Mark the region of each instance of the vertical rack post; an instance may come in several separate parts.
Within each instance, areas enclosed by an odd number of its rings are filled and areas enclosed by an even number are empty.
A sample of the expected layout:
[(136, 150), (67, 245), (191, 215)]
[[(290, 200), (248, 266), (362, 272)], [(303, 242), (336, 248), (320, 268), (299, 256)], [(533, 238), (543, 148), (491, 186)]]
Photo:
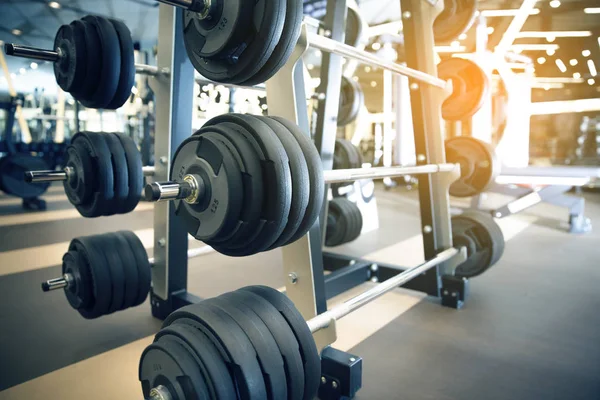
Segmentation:
[[(155, 179), (168, 181), (172, 158), (177, 148), (192, 132), (192, 112), (194, 80), (194, 70), (184, 48), (182, 11), (171, 6), (161, 4), (159, 10), (159, 30), (157, 63), (159, 68), (169, 68), (171, 74), (158, 76), (150, 79), (150, 84), (155, 94), (156, 114), (155, 157), (156, 162)], [(175, 217), (175, 206), (173, 202), (154, 204), (154, 254), (155, 262), (152, 272), (153, 287), (151, 297), (152, 313), (155, 317), (163, 319), (174, 310), (186, 304), (180, 300), (187, 296), (187, 264), (188, 234), (181, 220)]]

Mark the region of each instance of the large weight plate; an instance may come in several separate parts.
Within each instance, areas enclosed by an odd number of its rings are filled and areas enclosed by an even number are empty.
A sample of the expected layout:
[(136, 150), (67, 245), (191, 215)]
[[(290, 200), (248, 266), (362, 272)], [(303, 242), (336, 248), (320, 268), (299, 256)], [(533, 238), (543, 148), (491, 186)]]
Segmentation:
[(78, 206), (86, 204), (91, 201), (96, 188), (95, 170), (93, 166), (93, 162), (87, 147), (74, 142), (67, 148), (67, 159), (64, 166), (73, 169), (74, 173), (69, 179), (63, 182), (65, 192), (72, 205)]
[(121, 260), (123, 268), (125, 289), (123, 304), (122, 309), (126, 309), (135, 305), (139, 295), (139, 279), (137, 261), (132, 249), (125, 237), (118, 233), (112, 233), (108, 235), (108, 240), (112, 241), (112, 248)]
[(501, 171), (501, 164), (492, 146), (475, 138), (464, 136), (449, 139), (445, 143), (446, 158), (448, 163), (460, 164), (461, 170), (461, 177), (450, 185), (450, 195), (457, 197), (471, 197), (484, 192), (493, 185), (497, 177)]
[(358, 10), (352, 7), (348, 7), (347, 12), (346, 26), (345, 35), (345, 43), (353, 47), (357, 47), (361, 44), (364, 33), (363, 30), (363, 24), (361, 20), (361, 16), (358, 14)]
[(98, 256), (98, 263), (91, 262), (90, 266), (93, 273), (95, 269), (105, 268), (108, 272), (110, 277), (111, 292), (112, 294), (110, 304), (106, 314), (111, 314), (123, 307), (123, 301), (125, 293), (125, 287), (123, 269), (121, 261), (114, 249), (109, 246), (113, 243), (105, 241), (104, 235), (89, 236), (87, 239), (91, 246), (93, 246), (95, 251)]
[(503, 253), (505, 244), (503, 233), (490, 215), (480, 211), (470, 210), (458, 215), (452, 217), (452, 226), (453, 244), (456, 246), (463, 246), (467, 248), (467, 260), (456, 268), (455, 275), (460, 277), (469, 278), (480, 275), (492, 266), (499, 260)]
[(444, 0), (444, 10), (436, 19), (433, 26), (434, 32), (434, 36), (436, 44), (447, 43), (457, 39), (463, 33), (470, 29), (475, 19), (477, 8), (477, 4), (476, 0)]
[(113, 110), (117, 109), (124, 105), (131, 95), (131, 90), (135, 82), (135, 69), (134, 48), (133, 41), (131, 37), (131, 33), (128, 28), (123, 22), (112, 19), (109, 20), (114, 28), (118, 36), (120, 47), (121, 61), (119, 81), (114, 97), (106, 107), (106, 109)]
[(343, 244), (345, 240), (348, 229), (349, 231), (348, 221), (345, 215), (345, 208), (340, 204), (340, 200), (345, 198), (335, 198), (329, 202), (328, 217), (328, 227), (326, 231), (326, 246), (333, 247)]
[(94, 298), (92, 279), (88, 264), (83, 259), (76, 250), (71, 250), (63, 255), (62, 264), (62, 274), (70, 274), (73, 278), (73, 283), (64, 289), (65, 295), (70, 305), (75, 309), (87, 309), (93, 304)]
[(359, 84), (352, 79), (344, 76), (342, 78), (337, 125), (341, 127), (350, 124), (356, 120), (361, 109), (364, 104), (364, 96)]
[(126, 200), (123, 202), (122, 207), (118, 212), (122, 214), (128, 213), (134, 210), (140, 201), (144, 182), (142, 159), (141, 155), (133, 139), (122, 134), (117, 134), (113, 134), (119, 139), (124, 149), (127, 162), (128, 175), (129, 179), (128, 185), (129, 187), (129, 194)]
[(47, 190), (50, 184), (46, 183), (39, 184), (37, 183), (27, 183), (24, 178), (26, 171), (47, 170), (49, 167), (43, 159), (29, 154), (17, 154), (8, 155), (2, 159), (0, 167), (0, 185), (5, 193), (24, 199), (30, 199), (38, 197), (44, 194)]
[(85, 77), (82, 82), (81, 87), (72, 89), (71, 93), (79, 102), (90, 102), (99, 85), (99, 77), (101, 70), (102, 54), (96, 50), (100, 48), (101, 44), (99, 35), (94, 25), (84, 20), (79, 20), (72, 22), (75, 32), (81, 32), (85, 41), (86, 52), (85, 69)]
[(114, 134), (101, 132), (103, 133), (95, 133), (105, 140), (110, 152), (110, 159), (112, 164), (114, 187), (114, 195), (112, 199), (106, 207), (104, 215), (109, 216), (117, 214), (123, 209), (128, 199), (129, 193), (129, 177), (127, 160), (125, 155), (125, 151), (119, 139)]
[(272, 288), (264, 286), (250, 286), (238, 290), (254, 293), (264, 298), (272, 304), (281, 314), (285, 319), (294, 333), (299, 344), (301, 354), (304, 364), (305, 381), (304, 400), (310, 400), (315, 398), (320, 384), (321, 372), (321, 362), (317, 348), (311, 333), (306, 322), (294, 305), (292, 301), (283, 294)]
[(133, 255), (135, 258), (135, 263), (138, 273), (138, 291), (136, 299), (133, 305), (134, 307), (143, 303), (148, 295), (151, 287), (151, 268), (146, 251), (143, 244), (137, 235), (130, 231), (120, 231), (115, 234), (122, 236), (126, 240), (130, 247)]
[(253, 3), (240, 0), (229, 0), (226, 6), (222, 6), (222, 12), (215, 11), (214, 20), (219, 20), (216, 24), (206, 20), (201, 20), (198, 13), (187, 11), (183, 13), (184, 23), (184, 41), (190, 60), (199, 73), (207, 78), (218, 82), (239, 84), (250, 79), (264, 67), (281, 37), (286, 13), (286, 0), (259, 0)]
[(442, 106), (442, 115), (445, 120), (450, 121), (460, 121), (471, 117), (480, 110), (483, 105), (490, 90), (490, 84), (487, 76), (480, 66), (470, 60), (459, 58), (450, 58), (444, 60), (438, 64), (438, 75), (440, 79), (446, 80), (451, 80), (453, 85), (453, 92), (444, 102)]
[(69, 92), (74, 88), (79, 88), (84, 80), (85, 62), (87, 56), (84, 38), (80, 30), (75, 28), (73, 24), (69, 25), (62, 25), (59, 29), (55, 37), (54, 46), (54, 50), (62, 54), (61, 59), (57, 62), (53, 63), (54, 72), (56, 80), (59, 85), (65, 92)]

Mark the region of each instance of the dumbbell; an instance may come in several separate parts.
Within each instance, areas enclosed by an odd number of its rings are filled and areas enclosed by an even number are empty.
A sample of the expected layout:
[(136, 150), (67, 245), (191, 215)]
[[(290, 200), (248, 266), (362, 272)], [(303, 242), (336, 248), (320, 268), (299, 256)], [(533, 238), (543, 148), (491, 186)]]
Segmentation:
[[(87, 319), (93, 319), (142, 304), (150, 291), (151, 281), (151, 270), (155, 259), (149, 258), (143, 244), (137, 235), (130, 231), (117, 232), (76, 238), (71, 241), (68, 252), (64, 254), (62, 262), (62, 277), (42, 282), (42, 290), (46, 292), (60, 289), (64, 289), (65, 294), (71, 306)], [(188, 250), (188, 258), (197, 257), (211, 251), (208, 247)]]
[(336, 246), (353, 241), (358, 238), (362, 230), (363, 220), (361, 212), (357, 205), (353, 202), (344, 197), (333, 198), (329, 203), (328, 208), (327, 220), (326, 237), (325, 244), (329, 247)]
[(74, 205), (82, 216), (89, 218), (127, 213), (135, 209), (142, 195), (144, 175), (153, 175), (154, 167), (142, 167), (141, 155), (133, 139), (122, 134), (101, 132), (80, 132), (73, 136), (71, 143), (67, 149), (67, 156), (64, 171), (29, 171), (25, 173), (25, 181), (35, 183), (41, 182), (62, 181), (69, 201)]

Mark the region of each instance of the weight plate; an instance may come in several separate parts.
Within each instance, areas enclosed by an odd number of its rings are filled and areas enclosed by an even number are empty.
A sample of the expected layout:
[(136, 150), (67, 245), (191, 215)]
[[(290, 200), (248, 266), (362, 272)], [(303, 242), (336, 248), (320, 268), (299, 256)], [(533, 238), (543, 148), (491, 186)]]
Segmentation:
[(138, 293), (133, 306), (141, 305), (146, 299), (151, 287), (151, 267), (149, 262), (147, 253), (141, 241), (137, 235), (130, 231), (120, 231), (115, 234), (122, 236), (128, 243), (135, 258), (135, 263), (138, 273)]
[(346, 24), (345, 35), (345, 43), (350, 46), (357, 47), (361, 44), (362, 38), (364, 34), (363, 29), (363, 24), (360, 16), (357, 10), (352, 7), (348, 7), (347, 12)]
[(488, 188), (494, 184), (497, 177), (501, 171), (501, 164), (492, 146), (484, 142), (474, 138), (466, 136), (461, 136), (446, 140), (445, 145), (446, 158), (448, 163), (460, 164), (461, 170), (461, 177), (450, 185), (450, 195), (457, 197), (470, 197), (485, 192)]
[(352, 79), (343, 75), (342, 80), (339, 104), (337, 126), (345, 126), (355, 121), (364, 103), (364, 97), (360, 85)]
[(462, 214), (452, 217), (452, 224), (453, 244), (456, 246), (465, 246), (467, 249), (467, 260), (456, 268), (455, 275), (460, 277), (469, 278), (480, 275), (496, 263), (500, 258), (503, 253), (505, 244), (504, 238), (502, 232), (490, 215), (479, 211), (470, 210)]
[(79, 30), (74, 29), (73, 25), (62, 25), (59, 29), (55, 37), (54, 46), (54, 51), (61, 53), (59, 61), (53, 63), (53, 67), (56, 80), (60, 87), (66, 92), (70, 92), (73, 87), (79, 88), (84, 78), (86, 52), (84, 39)]
[(284, 318), (269, 302), (262, 297), (253, 293), (246, 291), (236, 291), (227, 293), (221, 296), (231, 300), (235, 302), (237, 307), (245, 313), (249, 315), (256, 316), (262, 320), (269, 330), (276, 342), (284, 362), (285, 374), (287, 378), (288, 396), (288, 400), (298, 400), (302, 399), (304, 392), (304, 374), (302, 357), (301, 357), (298, 343), (293, 332)]
[(346, 146), (342, 143), (346, 140), (337, 138), (335, 144), (334, 151), (333, 170), (342, 169), (347, 169), (352, 168), (352, 163), (350, 159), (350, 155)]
[(101, 68), (102, 54), (98, 51), (87, 51), (87, 49), (100, 49), (100, 38), (96, 29), (92, 24), (83, 20), (77, 20), (72, 23), (76, 31), (82, 31), (86, 49), (85, 71), (84, 78), (80, 87), (71, 89), (71, 94), (79, 101), (91, 102), (99, 84), (99, 79)]
[(459, 58), (450, 58), (444, 60), (438, 64), (438, 75), (440, 79), (446, 80), (451, 80), (453, 85), (453, 92), (444, 102), (442, 106), (442, 115), (445, 120), (450, 121), (460, 121), (471, 117), (479, 111), (485, 101), (490, 89), (490, 84), (487, 76), (480, 66), (470, 60)]
[(121, 67), (121, 54), (119, 40), (116, 30), (107, 18), (92, 16), (87, 16), (82, 19), (95, 28), (99, 39), (99, 45), (96, 49), (100, 55), (99, 59), (101, 61), (98, 75), (93, 76), (87, 75), (85, 79), (97, 79), (98, 83), (96, 89), (89, 98), (79, 100), (85, 107), (92, 108), (103, 109), (107, 107), (115, 95), (118, 87)]
[(199, 330), (190, 325), (182, 323), (175, 323), (162, 329), (156, 336), (165, 333), (179, 338), (185, 342), (192, 350), (197, 362), (201, 369), (204, 380), (210, 393), (210, 399), (221, 400), (227, 400), (236, 398), (236, 393), (235, 386), (224, 361), (221, 357), (218, 350), (207, 336)]
[(93, 286), (89, 266), (76, 250), (71, 250), (63, 255), (62, 262), (62, 273), (71, 275), (73, 280), (64, 290), (67, 299), (70, 305), (75, 309), (88, 309), (93, 303), (94, 299)]
[(202, 76), (217, 82), (238, 84), (250, 79), (264, 67), (275, 48), (282, 35), (286, 12), (286, 0), (269, 1), (265, 0), (257, 0), (253, 5), (240, 0), (227, 1), (227, 7), (223, 7), (221, 12), (215, 11), (214, 19), (218, 20), (218, 24), (210, 23), (209, 29), (198, 13), (187, 11), (183, 13), (184, 33), (184, 41), (188, 54), (193, 65)]
[[(164, 332), (159, 332), (155, 337), (155, 343), (161, 344), (168, 350), (173, 353), (186, 373), (187, 382), (181, 386), (190, 394), (185, 399), (210, 399), (208, 385), (205, 377), (203, 373), (203, 366), (192, 348), (183, 340), (177, 336), (168, 334)], [(178, 380), (182, 381), (182, 377), (178, 377)], [(188, 391), (191, 387), (192, 391)]]
[(115, 94), (110, 102), (106, 107), (106, 109), (113, 110), (117, 109), (124, 105), (131, 95), (131, 90), (135, 82), (135, 70), (134, 47), (131, 33), (128, 28), (123, 22), (112, 19), (109, 19), (117, 34), (119, 41), (121, 58), (121, 62), (119, 80)]
[(291, 300), (278, 291), (272, 288), (264, 286), (251, 286), (240, 289), (240, 291), (248, 291), (256, 294), (264, 298), (272, 304), (283, 316), (294, 333), (300, 347), (300, 350), (304, 365), (305, 384), (303, 400), (315, 399), (320, 384), (321, 374), (321, 360), (314, 340), (306, 322), (296, 308)]
[(94, 165), (87, 146), (77, 143), (74, 139), (72, 143), (67, 149), (67, 159), (64, 166), (70, 168), (75, 172), (63, 183), (66, 195), (71, 203), (76, 206), (84, 205), (93, 200), (92, 197), (95, 191), (96, 183)]
[(240, 217), (241, 225), (234, 235), (229, 239), (226, 246), (212, 243), (212, 246), (215, 250), (225, 255), (236, 256), (240, 254), (245, 254), (247, 244), (251, 242), (262, 227), (259, 222), (263, 206), (263, 196), (264, 188), (260, 155), (255, 150), (251, 142), (256, 142), (249, 133), (236, 125), (226, 123), (222, 123), (217, 126), (204, 127), (194, 135), (200, 135), (204, 132), (215, 132), (229, 140), (236, 148), (244, 165), (244, 173), (242, 177), (244, 203)]
[(308, 169), (310, 189), (309, 202), (303, 219), (295, 234), (286, 244), (292, 243), (305, 235), (312, 227), (316, 221), (322, 208), (323, 202), (325, 195), (325, 188), (321, 158), (315, 146), (308, 135), (301, 131), (297, 125), (283, 118), (275, 117), (271, 118), (285, 126), (296, 139), (304, 154)]
[(86, 148), (92, 158), (95, 167), (96, 181), (96, 189), (91, 203), (79, 205), (77, 209), (84, 217), (96, 217), (104, 215), (108, 212), (107, 208), (111, 203), (114, 196), (114, 174), (111, 159), (110, 151), (106, 142), (102, 136), (93, 132), (80, 132), (73, 137), (72, 142), (80, 144)]
[(245, 333), (255, 349), (262, 371), (267, 392), (267, 399), (287, 399), (287, 384), (283, 360), (274, 338), (265, 324), (257, 315), (252, 313), (247, 314), (237, 307), (237, 302), (228, 297), (223, 297), (219, 297), (206, 300), (207, 303), (217, 307), (229, 315), (240, 327)]
[(112, 164), (114, 187), (114, 195), (112, 199), (106, 207), (104, 215), (107, 216), (118, 214), (124, 207), (129, 195), (129, 181), (128, 166), (125, 151), (119, 139), (114, 134), (101, 132), (97, 134), (103, 139), (104, 139), (109, 149), (111, 157), (109, 158)]
[(24, 177), (26, 171), (47, 170), (49, 167), (42, 157), (38, 157), (28, 154), (16, 154), (10, 154), (3, 158), (2, 164), (0, 166), (0, 183), (2, 190), (11, 195), (25, 199), (31, 199), (36, 198), (44, 194), (50, 185), (50, 183), (30, 183), (25, 181)]
[(457, 39), (463, 33), (470, 29), (474, 21), (477, 10), (477, 4), (476, 0), (444, 0), (444, 11), (438, 15), (433, 24), (434, 36), (436, 44), (447, 43)]
[(292, 194), (291, 205), (287, 223), (280, 237), (271, 245), (269, 249), (273, 249), (281, 246), (287, 243), (296, 233), (304, 217), (309, 200), (310, 192), (310, 179), (307, 164), (302, 150), (296, 139), (287, 128), (275, 120), (265, 117), (257, 117), (271, 128), (280, 140), (284, 147), (289, 160), (289, 164), (292, 180)]
[(261, 215), (261, 221), (264, 225), (260, 232), (246, 248), (246, 255), (259, 253), (266, 250), (274, 243), (284, 230), (290, 212), (292, 192), (292, 183), (289, 162), (284, 146), (273, 131), (265, 123), (254, 117), (248, 115), (234, 114), (226, 114), (209, 120), (204, 126), (210, 126), (222, 123), (233, 123), (247, 131), (254, 139), (259, 148), (254, 149), (258, 152), (262, 153), (265, 159), (263, 163), (263, 182), (270, 182), (264, 186), (263, 211)]
[(90, 276), (93, 288), (93, 296), (94, 300), (90, 307), (84, 309), (79, 307), (78, 311), (85, 319), (93, 319), (101, 316), (107, 314), (113, 297), (110, 272), (107, 267), (105, 257), (101, 254), (99, 254), (89, 237), (81, 237), (72, 240), (69, 247), (69, 251), (76, 251), (78, 254), (89, 267)]
[(349, 243), (357, 238), (356, 231), (359, 225), (359, 221), (357, 215), (357, 211), (360, 215), (360, 212), (355, 204), (346, 198), (340, 198), (340, 200), (346, 200), (341, 202), (346, 211), (345, 217), (346, 219), (347, 232), (344, 243)]
[(354, 228), (354, 219), (352, 215), (352, 210), (349, 205), (349, 201), (344, 197), (336, 199), (336, 204), (340, 208), (341, 212), (340, 217), (343, 221), (343, 225), (345, 228), (342, 241), (340, 244), (344, 244), (349, 242), (351, 238)]
[(112, 247), (122, 262), (124, 278), (124, 283), (125, 289), (122, 309), (126, 309), (135, 305), (139, 295), (139, 276), (137, 262), (136, 258), (127, 240), (124, 236), (118, 233), (111, 233), (107, 235), (107, 240), (112, 240)]
[(163, 327), (176, 323), (185, 323), (201, 330), (213, 343), (219, 350), (223, 358), (230, 364), (229, 368), (238, 387), (239, 395), (242, 399), (266, 399), (266, 389), (265, 384), (255, 350), (247, 336), (237, 323), (226, 313), (215, 306), (202, 302), (184, 307), (170, 314), (164, 322)]
[(176, 151), (171, 172), (171, 179), (181, 181), (187, 174), (198, 175), (205, 183), (205, 194), (198, 204), (189, 204), (182, 200), (175, 201), (176, 215), (181, 216), (188, 232), (198, 240), (205, 241), (216, 240), (227, 237), (233, 233), (238, 225), (243, 200), (239, 194), (243, 192), (242, 179), (240, 168), (231, 151), (221, 142), (213, 138), (202, 136), (192, 136), (183, 142)]
[(326, 246), (333, 247), (343, 244), (345, 239), (348, 228), (348, 224), (346, 218), (344, 218), (344, 211), (338, 200), (345, 199), (342, 197), (340, 198), (335, 198), (329, 202), (328, 215), (328, 224), (330, 221), (329, 215), (331, 217), (333, 224), (326, 231)]
[(120, 141), (124, 149), (126, 158), (129, 182), (128, 181), (129, 193), (127, 199), (122, 204), (122, 208), (117, 212), (124, 214), (131, 212), (136, 208), (141, 198), (141, 194), (143, 190), (144, 180), (142, 158), (140, 153), (133, 139), (122, 134), (113, 133)]
[(160, 385), (167, 387), (173, 397), (177, 399), (204, 399), (209, 397), (200, 397), (201, 394), (196, 392), (195, 387), (199, 382), (193, 383), (191, 378), (198, 379), (198, 369), (185, 349), (176, 343), (165, 341), (155, 342), (148, 346), (141, 355), (139, 367), (139, 380), (141, 381), (144, 398), (150, 398), (150, 390)]
[(98, 264), (91, 263), (90, 268), (104, 268), (108, 270), (110, 276), (111, 292), (112, 294), (110, 304), (108, 310), (105, 314), (111, 314), (118, 310), (122, 309), (125, 292), (124, 276), (123, 269), (121, 262), (116, 252), (110, 246), (112, 243), (105, 241), (104, 235), (88, 236), (88, 241), (94, 248), (98, 256)]
[[(101, 235), (95, 236), (99, 249), (106, 257), (111, 273), (111, 278), (113, 286), (113, 302), (110, 307), (115, 311), (122, 310), (129, 307), (131, 295), (132, 286), (135, 286), (135, 293), (137, 296), (137, 269), (134, 264), (126, 266), (124, 263), (125, 259), (121, 257), (121, 253), (118, 247), (118, 242), (116, 241), (114, 232)], [(115, 293), (119, 294), (117, 299)]]
[(267, 81), (273, 76), (283, 67), (290, 57), (297, 44), (300, 34), (303, 15), (303, 10), (302, 3), (296, 0), (287, 0), (285, 20), (281, 37), (267, 62), (254, 76), (242, 83), (245, 86), (253, 86)]

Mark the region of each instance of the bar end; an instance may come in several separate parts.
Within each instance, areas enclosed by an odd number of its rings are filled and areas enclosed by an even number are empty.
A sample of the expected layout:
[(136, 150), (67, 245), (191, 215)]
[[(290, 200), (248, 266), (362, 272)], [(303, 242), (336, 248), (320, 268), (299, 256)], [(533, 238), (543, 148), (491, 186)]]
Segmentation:
[(14, 45), (11, 43), (5, 43), (4, 48), (5, 53), (8, 55), (14, 55)]

